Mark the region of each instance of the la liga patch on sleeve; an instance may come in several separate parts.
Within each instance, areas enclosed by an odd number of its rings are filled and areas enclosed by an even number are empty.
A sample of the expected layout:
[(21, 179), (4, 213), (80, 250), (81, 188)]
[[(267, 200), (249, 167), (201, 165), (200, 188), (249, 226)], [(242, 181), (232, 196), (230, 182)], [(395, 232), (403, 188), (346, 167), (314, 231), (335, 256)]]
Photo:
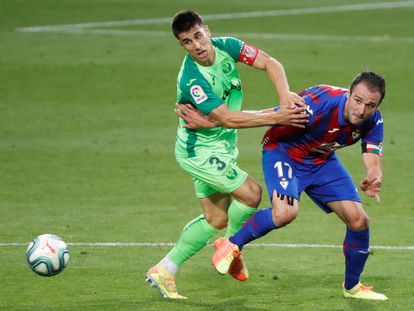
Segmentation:
[(208, 98), (202, 87), (198, 85), (191, 86), (190, 93), (193, 99), (196, 104), (200, 104), (208, 99)]

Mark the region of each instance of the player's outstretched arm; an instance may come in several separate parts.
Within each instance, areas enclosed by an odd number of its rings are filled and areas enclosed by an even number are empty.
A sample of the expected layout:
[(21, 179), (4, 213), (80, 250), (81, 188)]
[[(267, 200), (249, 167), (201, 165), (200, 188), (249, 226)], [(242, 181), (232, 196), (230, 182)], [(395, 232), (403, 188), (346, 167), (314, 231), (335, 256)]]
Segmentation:
[(300, 107), (291, 108), (283, 107), (276, 111), (272, 108), (258, 111), (233, 111), (228, 109), (226, 104), (221, 105), (212, 111), (206, 116), (191, 105), (185, 105), (177, 103), (175, 113), (185, 120), (187, 124), (183, 127), (192, 129), (201, 128), (208, 128), (218, 126), (223, 126), (227, 128), (246, 128), (275, 125), (276, 124), (293, 126), (303, 128), (308, 121), (309, 116), (305, 113), (305, 109)]
[(306, 105), (304, 99), (295, 93), (290, 91), (289, 85), (283, 65), (279, 61), (274, 58), (270, 56), (265, 52), (261, 50), (259, 50), (258, 54), (253, 64), (253, 67), (258, 69), (265, 70), (277, 91), (279, 98), (280, 104), (281, 106), (292, 107), (296, 104), (303, 107)]
[(359, 185), (361, 190), (363, 191), (366, 196), (370, 197), (374, 197), (377, 203), (380, 203), (380, 198), (379, 193), (381, 188), (382, 182), (382, 157), (376, 154), (368, 153), (363, 153), (363, 160), (366, 172), (366, 176), (362, 179)]

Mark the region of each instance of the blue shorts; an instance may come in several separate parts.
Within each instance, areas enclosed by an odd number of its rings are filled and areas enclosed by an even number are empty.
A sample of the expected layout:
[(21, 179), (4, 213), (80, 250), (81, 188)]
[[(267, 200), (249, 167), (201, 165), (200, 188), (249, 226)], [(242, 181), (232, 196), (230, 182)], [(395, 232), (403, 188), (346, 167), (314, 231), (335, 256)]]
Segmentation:
[(317, 165), (303, 165), (290, 158), (286, 153), (277, 149), (263, 150), (262, 160), (265, 182), (271, 202), (274, 189), (281, 194), (293, 197), (299, 201), (301, 193), (305, 191), (308, 196), (323, 210), (327, 213), (333, 212), (327, 205), (328, 202), (346, 200), (362, 202), (357, 189), (351, 177), (335, 154), (331, 157), (325, 163)]

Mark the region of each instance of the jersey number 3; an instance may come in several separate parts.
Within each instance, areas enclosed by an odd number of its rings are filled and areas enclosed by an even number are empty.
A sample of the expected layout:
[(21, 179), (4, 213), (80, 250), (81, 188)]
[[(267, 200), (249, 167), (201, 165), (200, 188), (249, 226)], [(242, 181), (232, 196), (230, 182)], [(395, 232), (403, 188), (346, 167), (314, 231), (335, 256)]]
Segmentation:
[(226, 163), (220, 160), (218, 157), (214, 156), (209, 158), (209, 163), (213, 165), (216, 165), (217, 166), (217, 170), (221, 171), (226, 167)]

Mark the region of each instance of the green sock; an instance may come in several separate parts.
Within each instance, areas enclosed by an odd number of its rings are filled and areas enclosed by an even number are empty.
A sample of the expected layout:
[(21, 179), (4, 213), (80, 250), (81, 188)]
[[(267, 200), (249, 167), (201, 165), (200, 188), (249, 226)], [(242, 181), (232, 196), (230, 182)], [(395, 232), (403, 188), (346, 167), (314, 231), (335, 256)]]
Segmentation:
[(188, 259), (194, 255), (208, 243), (211, 237), (215, 235), (219, 230), (211, 226), (205, 219), (204, 215), (200, 215), (188, 223), (183, 229), (179, 238), (179, 239), (174, 247), (166, 256), (167, 257), (178, 266), (180, 266)]
[(228, 210), (228, 224), (226, 233), (224, 237), (229, 237), (235, 234), (250, 217), (252, 215), (255, 213), (257, 209), (248, 206), (241, 203), (234, 198)]

